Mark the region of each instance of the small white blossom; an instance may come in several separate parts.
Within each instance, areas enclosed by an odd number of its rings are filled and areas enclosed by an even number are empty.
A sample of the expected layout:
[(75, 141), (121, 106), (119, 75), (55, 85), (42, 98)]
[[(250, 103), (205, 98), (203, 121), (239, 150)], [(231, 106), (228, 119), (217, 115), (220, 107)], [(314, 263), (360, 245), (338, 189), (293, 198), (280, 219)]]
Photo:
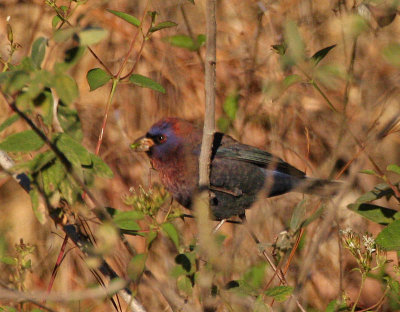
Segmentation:
[(375, 241), (373, 237), (367, 235), (363, 235), (363, 243), (368, 252), (372, 253), (376, 251), (375, 246)]

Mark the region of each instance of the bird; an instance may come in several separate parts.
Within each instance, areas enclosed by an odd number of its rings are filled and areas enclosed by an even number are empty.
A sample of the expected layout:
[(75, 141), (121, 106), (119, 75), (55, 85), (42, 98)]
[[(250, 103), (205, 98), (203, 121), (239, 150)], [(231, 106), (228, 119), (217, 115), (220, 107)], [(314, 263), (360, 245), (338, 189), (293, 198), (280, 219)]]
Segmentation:
[[(257, 199), (260, 193), (264, 191), (266, 198), (284, 194), (293, 191), (324, 196), (334, 194), (338, 187), (340, 182), (308, 177), (304, 172), (266, 151), (239, 142), (227, 134), (215, 132), (212, 145), (210, 169), (210, 209), (214, 220), (225, 220), (235, 216), (244, 216), (246, 209), (250, 208)], [(199, 189), (199, 158), (203, 131), (193, 123), (177, 117), (168, 117), (160, 120), (151, 126), (147, 133), (133, 142), (130, 147), (137, 152), (145, 152), (150, 160), (151, 166), (158, 171), (161, 182), (174, 199), (185, 208), (193, 209), (193, 197)]]

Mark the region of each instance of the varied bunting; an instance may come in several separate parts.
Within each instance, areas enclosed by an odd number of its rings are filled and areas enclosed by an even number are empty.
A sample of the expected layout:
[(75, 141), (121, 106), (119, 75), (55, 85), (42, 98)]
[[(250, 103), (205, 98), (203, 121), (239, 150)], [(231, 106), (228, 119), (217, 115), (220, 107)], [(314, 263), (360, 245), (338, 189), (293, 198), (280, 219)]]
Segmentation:
[[(333, 194), (332, 190), (337, 188), (339, 182), (318, 179), (307, 177), (305, 173), (267, 152), (251, 146), (240, 143), (228, 135), (216, 132), (214, 136), (211, 159), (210, 188), (211, 192), (210, 207), (215, 220), (227, 219), (235, 215), (241, 216), (255, 202), (259, 192), (263, 191), (267, 197), (271, 197), (293, 191), (313, 194), (326, 195)], [(145, 136), (138, 139), (131, 146), (139, 152), (146, 152), (154, 169), (158, 171), (162, 183), (171, 194), (175, 200), (185, 207), (190, 209), (192, 205), (192, 198), (198, 188), (199, 164), (199, 158), (202, 139), (202, 131), (193, 124), (185, 120), (177, 118), (166, 118), (160, 120), (152, 126)]]

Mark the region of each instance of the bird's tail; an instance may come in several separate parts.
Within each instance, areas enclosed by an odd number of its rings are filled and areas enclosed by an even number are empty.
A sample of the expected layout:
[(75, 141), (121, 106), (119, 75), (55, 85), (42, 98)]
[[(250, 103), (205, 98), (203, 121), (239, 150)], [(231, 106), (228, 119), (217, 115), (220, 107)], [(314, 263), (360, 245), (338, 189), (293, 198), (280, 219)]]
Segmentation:
[(341, 187), (343, 187), (343, 182), (340, 181), (320, 179), (316, 178), (307, 177), (301, 181), (298, 185), (294, 191), (308, 194), (312, 194), (322, 196), (331, 196), (337, 194)]

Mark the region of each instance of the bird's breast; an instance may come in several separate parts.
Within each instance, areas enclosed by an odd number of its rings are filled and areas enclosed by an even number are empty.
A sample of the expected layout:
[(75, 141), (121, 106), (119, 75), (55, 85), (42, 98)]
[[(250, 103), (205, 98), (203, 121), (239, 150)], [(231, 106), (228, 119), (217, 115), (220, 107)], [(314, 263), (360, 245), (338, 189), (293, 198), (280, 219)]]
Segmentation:
[(158, 163), (153, 161), (152, 163), (154, 168), (159, 172), (159, 176), (162, 183), (168, 191), (172, 194), (173, 198), (177, 201), (182, 205), (188, 209), (191, 205), (191, 198), (195, 192), (198, 184), (198, 173), (192, 170), (189, 170), (189, 168), (183, 164), (175, 164), (177, 163), (167, 165)]

